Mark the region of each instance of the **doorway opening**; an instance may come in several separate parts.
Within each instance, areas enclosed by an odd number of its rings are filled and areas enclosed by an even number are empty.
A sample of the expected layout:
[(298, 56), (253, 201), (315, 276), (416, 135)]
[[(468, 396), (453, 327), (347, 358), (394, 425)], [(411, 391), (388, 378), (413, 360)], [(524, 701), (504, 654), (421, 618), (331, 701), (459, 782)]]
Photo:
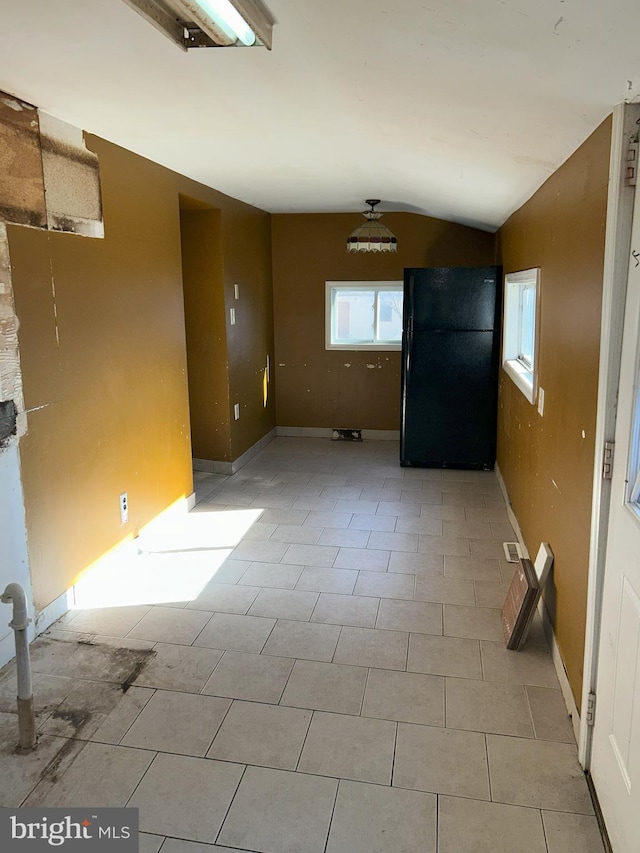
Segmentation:
[(220, 211), (190, 197), (179, 195), (179, 201), (188, 384), (192, 452), (195, 470), (214, 471), (214, 461), (229, 461), (230, 437), (228, 371), (223, 273), (222, 243)]

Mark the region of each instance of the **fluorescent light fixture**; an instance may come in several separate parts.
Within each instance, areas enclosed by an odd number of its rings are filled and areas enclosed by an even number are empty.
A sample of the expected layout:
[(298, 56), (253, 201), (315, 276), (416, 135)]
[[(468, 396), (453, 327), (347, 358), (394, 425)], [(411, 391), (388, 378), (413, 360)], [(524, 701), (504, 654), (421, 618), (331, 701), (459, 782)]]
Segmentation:
[(260, 0), (123, 0), (127, 4), (184, 50), (197, 47), (250, 46), (261, 44), (271, 50), (274, 18)]
[[(217, 29), (221, 30), (233, 42), (240, 41), (247, 46), (252, 46), (256, 41), (256, 35), (229, 0), (200, 0), (196, 3), (189, 0), (179, 0), (179, 4), (197, 21), (201, 19), (204, 24), (209, 25), (209, 21), (202, 15), (203, 11), (213, 22)], [(204, 25), (203, 29), (207, 32)]]

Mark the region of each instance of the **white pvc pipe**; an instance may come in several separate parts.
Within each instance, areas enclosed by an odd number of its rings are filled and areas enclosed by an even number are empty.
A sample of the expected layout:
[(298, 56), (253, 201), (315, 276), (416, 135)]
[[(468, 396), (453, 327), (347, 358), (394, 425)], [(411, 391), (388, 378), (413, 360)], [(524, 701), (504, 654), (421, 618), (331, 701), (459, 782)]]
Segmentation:
[(4, 603), (11, 603), (13, 607), (13, 619), (8, 625), (14, 630), (15, 640), (18, 689), (17, 699), (20, 748), (33, 749), (36, 743), (36, 734), (29, 647), (27, 629), (30, 621), (25, 592), (21, 585), (17, 583), (10, 583), (6, 588), (0, 599)]

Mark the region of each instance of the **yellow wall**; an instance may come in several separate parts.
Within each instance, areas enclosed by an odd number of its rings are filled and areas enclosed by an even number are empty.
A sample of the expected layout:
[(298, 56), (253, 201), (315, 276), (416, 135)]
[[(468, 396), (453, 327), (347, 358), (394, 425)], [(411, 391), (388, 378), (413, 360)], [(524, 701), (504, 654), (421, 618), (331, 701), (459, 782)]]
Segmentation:
[(609, 118), (595, 132), (500, 229), (499, 241), (504, 273), (535, 267), (541, 267), (539, 362), (538, 380), (545, 393), (544, 417), (539, 416), (536, 406), (529, 403), (504, 372), (500, 371), (498, 426), (498, 462), (530, 554), (535, 555), (542, 540), (550, 543), (555, 555), (554, 570), (545, 595), (559, 647), (578, 707), (582, 684), (596, 412), (605, 231), (611, 128)]
[[(226, 330), (230, 348), (237, 346), (237, 334), (247, 335), (244, 344), (229, 357), (228, 382), (233, 399), (224, 401), (228, 431), (224, 459), (236, 458), (275, 425), (273, 401), (263, 407), (262, 370), (267, 352), (272, 352), (270, 216), (96, 138), (88, 136), (88, 145), (99, 156), (105, 225), (105, 240), (10, 226), (9, 237), (26, 406), (29, 430), (20, 445), (32, 577), (37, 607), (42, 608), (66, 590), (84, 568), (126, 536), (133, 533), (177, 499), (192, 492), (190, 433), (181, 259), (179, 194), (190, 197), (220, 211), (221, 278), (204, 282), (203, 287), (223, 286), (227, 306), (236, 282), (243, 293), (241, 319), (233, 335)], [(130, 524), (121, 527), (118, 495), (128, 491)], [(229, 408), (237, 397), (244, 407), (240, 422), (229, 422)], [(218, 293), (215, 310), (224, 305)]]
[(357, 428), (400, 430), (400, 352), (325, 351), (325, 280), (402, 280), (404, 267), (441, 266), (475, 266), (495, 263), (494, 235), (444, 221), (409, 213), (385, 213), (383, 221), (398, 238), (398, 250), (396, 254), (346, 253), (346, 237), (364, 219), (358, 214), (282, 214), (272, 216), (275, 329), (278, 397), (277, 420), (279, 426)]
[(227, 461), (231, 459), (230, 434), (229, 388), (224, 283), (224, 270), (222, 253), (221, 214), (219, 210), (195, 208), (192, 202), (181, 197), (180, 223), (182, 254), (182, 270), (184, 298), (192, 453), (195, 459)]

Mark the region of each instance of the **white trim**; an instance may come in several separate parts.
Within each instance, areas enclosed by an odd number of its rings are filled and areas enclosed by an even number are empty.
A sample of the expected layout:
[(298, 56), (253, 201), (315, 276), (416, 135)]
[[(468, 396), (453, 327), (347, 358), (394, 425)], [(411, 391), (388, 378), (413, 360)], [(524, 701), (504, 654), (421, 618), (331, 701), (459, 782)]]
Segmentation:
[(68, 611), (74, 602), (74, 588), (71, 587), (61, 595), (37, 613), (35, 623), (35, 631), (34, 633), (37, 637), (45, 631)]
[[(541, 597), (538, 604), (538, 610), (541, 615), (545, 636), (549, 644), (555, 669), (568, 713), (571, 719), (575, 739), (578, 744), (581, 736), (582, 721), (575, 702), (572, 689), (568, 678), (550, 618), (543, 598)], [(586, 714), (583, 721), (586, 726)]]
[(194, 490), (190, 495), (186, 497), (187, 512), (193, 510), (196, 505), (196, 494)]
[[(539, 320), (540, 314), (540, 267), (505, 274), (504, 282), (503, 333), (501, 361), (503, 369), (531, 404), (535, 402), (537, 389)], [(533, 348), (531, 365), (521, 357), (522, 291), (525, 286), (532, 286), (534, 291)]]
[[(571, 718), (575, 737), (578, 742), (581, 722), (580, 718), (554, 632), (544, 600), (541, 595), (538, 604), (538, 611), (542, 620), (545, 636), (549, 644), (555, 669), (568, 713)], [(506, 503), (508, 516), (522, 550), (523, 556), (528, 558), (529, 554), (524, 542), (521, 530), (516, 516), (511, 506), (506, 486), (497, 462), (494, 470)]]
[[(616, 405), (619, 382), (622, 335), (634, 197), (634, 188), (626, 186), (626, 162), (628, 146), (631, 138), (637, 131), (636, 121), (640, 119), (640, 105), (619, 104), (614, 108), (613, 117), (605, 245), (600, 348), (600, 354), (591, 522), (582, 706), (586, 707), (589, 693), (596, 691), (599, 644), (600, 640), (602, 595), (604, 582), (607, 535), (610, 502), (611, 480), (602, 480), (602, 464), (605, 441), (615, 438)], [(592, 728), (587, 726), (585, 714), (578, 739), (579, 761), (586, 770), (590, 767)]]
[(517, 359), (509, 359), (504, 361), (502, 366), (504, 370), (514, 383), (524, 395), (529, 403), (533, 404), (535, 400), (534, 378), (534, 374), (524, 366), (524, 364)]
[(377, 281), (347, 280), (345, 281), (325, 281), (325, 350), (350, 351), (400, 351), (402, 347), (402, 341), (393, 342), (389, 341), (364, 341), (353, 343), (333, 342), (333, 301), (332, 292), (339, 289), (360, 290), (372, 290), (376, 292), (374, 314), (374, 323), (378, 318), (377, 308), (378, 302), (377, 293), (381, 290), (392, 290), (404, 294), (404, 282), (400, 280)]
[[(326, 438), (331, 439), (334, 428), (300, 427), (286, 427), (278, 426), (277, 431), (278, 437), (307, 437)], [(363, 439), (398, 441), (400, 440), (400, 430), (387, 430), (361, 429)], [(346, 429), (359, 428), (357, 427), (343, 427)]]
[(232, 470), (231, 471), (232, 474), (237, 472), (260, 452), (277, 437), (277, 432), (275, 426), (270, 432), (265, 435), (240, 456), (231, 463)]
[(230, 475), (236, 473), (272, 441), (275, 439), (278, 433), (275, 427), (270, 432), (265, 435), (234, 461), (230, 462), (224, 461), (218, 461), (196, 458), (192, 459), (193, 470), (203, 472)]
[(305, 437), (326, 438), (331, 439), (333, 430), (330, 428), (304, 427), (287, 427), (277, 426), (277, 433), (278, 437)]
[(231, 474), (231, 462), (221, 462), (193, 457), (192, 462), (192, 467), (194, 471), (210, 473)]
[(506, 505), (507, 512), (510, 523), (514, 530), (524, 558), (529, 558), (529, 553), (526, 547), (517, 518), (512, 508), (505, 482), (497, 462), (494, 467), (494, 472), (503, 495)]

